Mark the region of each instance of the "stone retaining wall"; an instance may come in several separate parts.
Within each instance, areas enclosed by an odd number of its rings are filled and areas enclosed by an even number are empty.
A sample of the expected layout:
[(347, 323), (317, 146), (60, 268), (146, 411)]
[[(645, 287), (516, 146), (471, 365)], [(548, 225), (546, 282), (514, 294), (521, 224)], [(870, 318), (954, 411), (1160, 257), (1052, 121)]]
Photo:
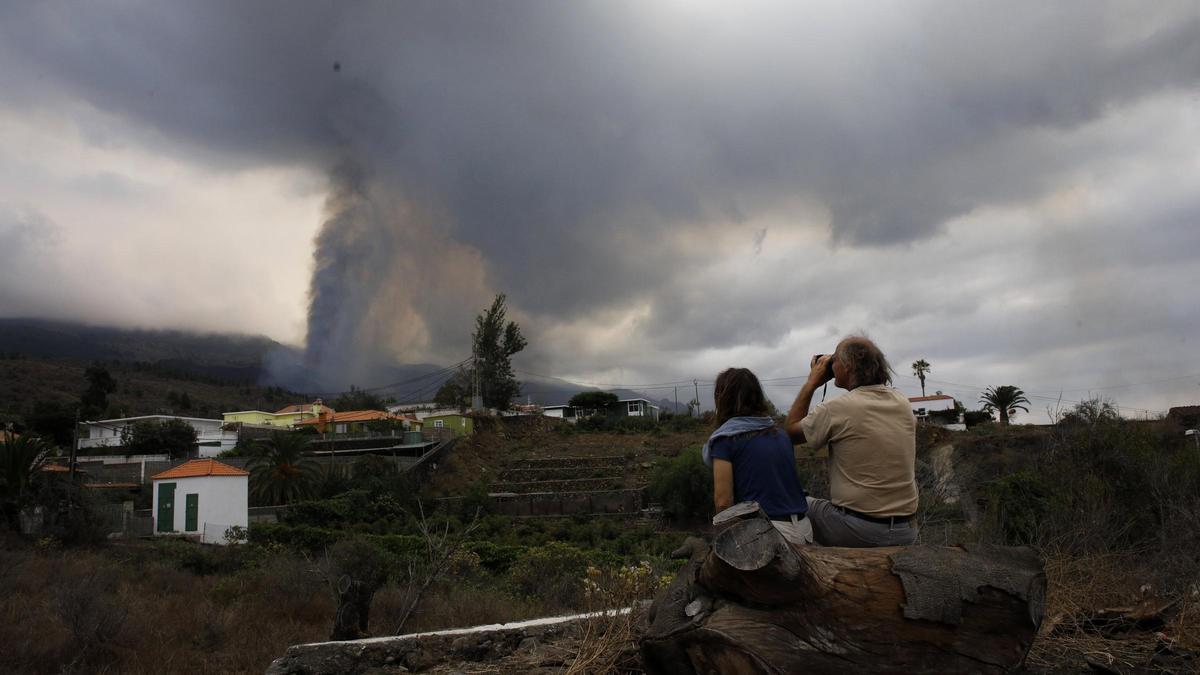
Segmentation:
[(511, 672), (516, 673), (561, 672), (577, 651), (581, 627), (588, 621), (606, 621), (627, 615), (630, 610), (626, 609), (427, 633), (349, 641), (303, 644), (290, 647), (284, 656), (274, 660), (266, 671), (266, 675), (316, 675), (419, 672), (434, 670), (438, 672), (461, 672), (465, 668), (475, 672)]

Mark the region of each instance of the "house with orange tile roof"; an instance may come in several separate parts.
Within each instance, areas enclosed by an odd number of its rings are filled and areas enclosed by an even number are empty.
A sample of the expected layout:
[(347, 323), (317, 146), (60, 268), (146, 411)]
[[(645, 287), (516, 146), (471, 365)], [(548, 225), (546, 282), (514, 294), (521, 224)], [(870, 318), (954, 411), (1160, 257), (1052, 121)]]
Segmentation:
[(375, 410), (356, 410), (358, 411), (335, 412), (299, 422), (295, 425), (297, 429), (312, 427), (316, 429), (318, 433), (332, 432), (337, 434), (356, 433), (367, 431), (370, 422), (394, 422), (401, 425), (403, 429), (420, 429), (420, 424), (415, 417)]
[(233, 526), (244, 528), (248, 527), (248, 486), (249, 472), (210, 458), (187, 461), (151, 477), (154, 531), (156, 535), (181, 534), (194, 537), (205, 543), (226, 544), (226, 531)]

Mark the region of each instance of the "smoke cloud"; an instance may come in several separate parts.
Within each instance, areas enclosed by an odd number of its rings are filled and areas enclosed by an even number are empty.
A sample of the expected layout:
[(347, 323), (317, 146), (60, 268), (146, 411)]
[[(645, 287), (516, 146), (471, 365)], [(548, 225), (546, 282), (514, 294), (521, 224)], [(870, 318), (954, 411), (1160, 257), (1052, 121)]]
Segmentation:
[[(941, 349), (952, 355), (975, 349), (1012, 365), (1011, 354), (1081, 336), (1048, 308), (1034, 325), (995, 329), (1010, 333), (994, 353), (989, 303), (1022, 301), (1045, 289), (1074, 285), (1086, 262), (1055, 253), (1078, 249), (1079, 232), (1119, 242), (1130, 230), (1103, 226), (1122, 212), (1183, 237), (1198, 208), (1187, 180), (1161, 189), (1159, 210), (1125, 187), (1150, 181), (1121, 162), (1136, 156), (1155, 166), (1187, 166), (1190, 160), (1153, 137), (1159, 129), (1188, 133), (1200, 71), (1200, 10), (1193, 4), (1060, 3), (1025, 13), (1005, 5), (922, 2), (885, 6), (878, 3), (558, 2), (466, 3), (442, 0), (383, 4), (243, 3), (86, 5), (12, 2), (0, 11), (0, 83), (9, 115), (65, 110), (98, 143), (131, 143), (228, 173), (264, 166), (304, 166), (326, 175), (324, 211), (316, 239), (306, 318), (306, 362), (328, 389), (369, 382), (381, 367), (394, 362), (455, 362), (466, 355), (472, 318), (501, 290), (530, 338), (526, 367), (585, 376), (627, 366), (647, 379), (667, 377), (666, 361), (714, 369), (735, 357), (765, 362), (840, 327), (888, 327), (901, 350), (929, 348), (905, 323), (932, 315), (972, 336)], [(1024, 269), (1023, 292), (1005, 296), (985, 262)], [(991, 226), (1027, 233), (1007, 259), (993, 259)], [(929, 275), (962, 274), (935, 303), (915, 269), (924, 262)], [(1091, 293), (1076, 289), (1081, 308), (1098, 313)], [(1126, 195), (1120, 203), (1097, 204), (1099, 192)], [(1073, 269), (1026, 263), (1043, 255)], [(1182, 329), (1178, 317), (1159, 318), (1171, 332)]]

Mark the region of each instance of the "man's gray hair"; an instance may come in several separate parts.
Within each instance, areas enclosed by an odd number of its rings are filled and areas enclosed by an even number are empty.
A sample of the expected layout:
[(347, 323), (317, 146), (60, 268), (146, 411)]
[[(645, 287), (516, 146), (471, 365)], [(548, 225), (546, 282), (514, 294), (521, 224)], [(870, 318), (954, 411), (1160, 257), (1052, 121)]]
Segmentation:
[(881, 350), (867, 337), (860, 335), (853, 335), (845, 338), (838, 346), (836, 356), (840, 362), (852, 375), (855, 386), (878, 385), (891, 385), (893, 370)]

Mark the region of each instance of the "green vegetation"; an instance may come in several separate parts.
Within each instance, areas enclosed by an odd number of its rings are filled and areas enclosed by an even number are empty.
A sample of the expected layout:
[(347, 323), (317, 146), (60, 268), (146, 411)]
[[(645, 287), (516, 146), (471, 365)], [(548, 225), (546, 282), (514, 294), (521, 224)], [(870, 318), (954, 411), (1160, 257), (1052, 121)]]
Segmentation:
[(923, 358), (912, 363), (912, 369), (913, 375), (919, 379), (922, 393), (922, 396), (925, 396), (925, 386), (926, 374), (931, 371), (931, 365)]
[(684, 450), (677, 456), (658, 466), (652, 475), (648, 488), (651, 498), (661, 504), (667, 516), (677, 521), (709, 520), (713, 514), (713, 487), (711, 470), (703, 464), (700, 448)]
[(1029, 401), (1022, 390), (1012, 385), (990, 386), (981, 396), (980, 401), (983, 405), (983, 411), (990, 413), (994, 411), (999, 413), (1000, 424), (1009, 425), (1010, 418), (1015, 415), (1017, 410), (1028, 412)]
[(502, 293), (497, 295), (491, 307), (476, 318), (476, 328), (472, 335), (473, 355), (484, 406), (501, 410), (508, 410), (514, 397), (520, 393), (520, 385), (513, 373), (510, 360), (512, 356), (524, 349), (527, 343), (518, 325), (511, 321), (506, 322), (506, 296)]
[(88, 418), (99, 416), (108, 408), (108, 395), (117, 390), (117, 382), (103, 366), (95, 365), (85, 370), (85, 377), (87, 381), (87, 387), (80, 397), (81, 415)]
[(305, 453), (310, 442), (304, 435), (284, 432), (273, 432), (270, 438), (261, 444), (256, 454), (247, 465), (250, 475), (250, 497), (258, 503), (265, 505), (287, 504), (313, 496), (317, 488), (320, 472), (317, 461)]
[(592, 414), (596, 413), (603, 414), (607, 412), (609, 407), (617, 403), (619, 399), (615, 394), (609, 392), (599, 391), (588, 391), (576, 394), (568, 401), (568, 405), (583, 410), (585, 414)]
[(166, 420), (143, 420), (121, 429), (121, 443), (123, 452), (127, 455), (142, 455), (166, 452), (170, 458), (175, 459), (187, 457), (195, 450), (197, 442), (197, 433), (191, 425), (178, 419)]

